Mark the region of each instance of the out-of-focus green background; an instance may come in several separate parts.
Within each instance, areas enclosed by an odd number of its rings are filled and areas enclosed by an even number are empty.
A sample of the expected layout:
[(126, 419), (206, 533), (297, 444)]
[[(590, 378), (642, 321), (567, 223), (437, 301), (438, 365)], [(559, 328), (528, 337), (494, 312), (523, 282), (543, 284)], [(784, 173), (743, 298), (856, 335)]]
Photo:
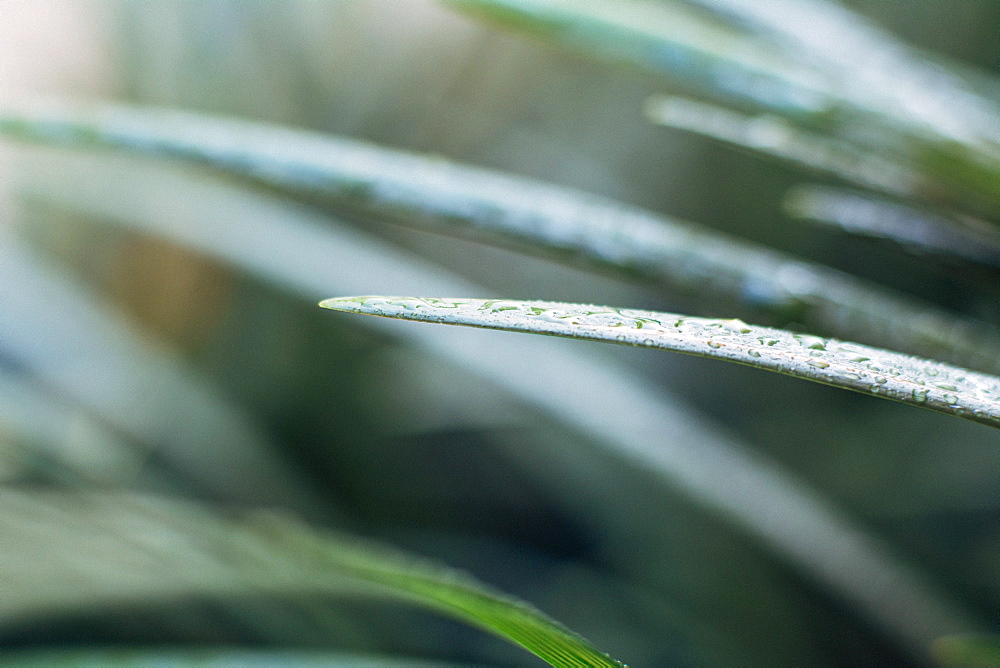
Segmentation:
[[(59, 436), (64, 449), (42, 456), (0, 427), (4, 478), (12, 485), (128, 486), (222, 505), (286, 505), (315, 523), (374, 537), (470, 570), (491, 584), (521, 596), (635, 666), (706, 665), (890, 665), (911, 659), (849, 606), (728, 522), (597, 449), (471, 372), (443, 364), (349, 318), (322, 311), (310, 300), (169, 242), (109, 225), (95, 205), (86, 216), (46, 195), (91, 192), (111, 211), (135, 211), (155, 200), (158, 214), (210, 221), (250, 208), (312, 216), (299, 206), (209, 175), (159, 163), (0, 144), (0, 239), (18, 239), (91, 292), (259, 428), (281, 473), (229, 481), (225, 454), (193, 476), (155, 444), (110, 446), (75, 412)], [(0, 100), (41, 93), (114, 100), (222, 114), (344, 135), (565, 184), (707, 225), (872, 279), (955, 310), (999, 323), (995, 293), (924, 259), (792, 221), (781, 212), (782, 197), (804, 175), (738, 151), (647, 123), (640, 110), (649, 95), (667, 90), (661, 82), (486, 25), (425, 0), (168, 1), (0, 0)], [(651, 351), (601, 348), (593, 354), (617, 360), (803, 478), (982, 620), (1000, 617), (1000, 450), (996, 431), (944, 416), (751, 369)], [(97, 609), (0, 628), (0, 645), (11, 648), (120, 644), (280, 646), (398, 652), (455, 660), (534, 666), (527, 654), (452, 623), (397, 607), (290, 597), (277, 600), (155, 600), (127, 609)], [(699, 313), (698, 302), (470, 242), (390, 226), (376, 220), (352, 221), (367, 233), (482, 285), (482, 295), (595, 303)], [(854, 8), (913, 43), (988, 72), (1000, 68), (1000, 6), (991, 1), (852, 2)], [(165, 392), (157, 377), (131, 377), (139, 393)]]

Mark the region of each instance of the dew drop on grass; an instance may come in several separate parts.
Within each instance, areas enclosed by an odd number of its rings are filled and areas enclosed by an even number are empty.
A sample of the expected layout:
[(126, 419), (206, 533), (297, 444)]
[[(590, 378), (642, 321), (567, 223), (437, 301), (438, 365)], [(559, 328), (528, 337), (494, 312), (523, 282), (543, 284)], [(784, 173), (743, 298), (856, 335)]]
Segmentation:
[(809, 335), (794, 335), (800, 344), (807, 348), (815, 350), (826, 350), (826, 341), (820, 337)]

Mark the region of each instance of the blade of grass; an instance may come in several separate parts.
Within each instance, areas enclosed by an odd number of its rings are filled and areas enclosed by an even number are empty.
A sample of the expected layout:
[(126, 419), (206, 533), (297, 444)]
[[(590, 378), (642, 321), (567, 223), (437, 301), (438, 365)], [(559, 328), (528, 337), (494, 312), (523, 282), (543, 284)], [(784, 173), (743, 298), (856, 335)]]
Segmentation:
[[(584, 436), (580, 446), (598, 445), (625, 462), (648, 471), (752, 533), (814, 579), (857, 606), (865, 617), (900, 641), (914, 656), (925, 657), (930, 641), (945, 634), (981, 630), (972, 617), (952, 604), (896, 558), (881, 542), (859, 530), (827, 502), (776, 464), (666, 395), (661, 387), (596, 353), (578, 354), (541, 337), (507, 337), (490, 332), (473, 333), (457, 328), (395, 327), (385, 319), (367, 319), (368, 325), (397, 336), (438, 362), (456, 365), (501, 388), (548, 417)], [(183, 243), (314, 301), (337, 286), (345, 292), (374, 287), (408, 286), (453, 293), (481, 288), (320, 215), (241, 190), (230, 192), (199, 179), (130, 162), (113, 171), (105, 159), (98, 167), (87, 161), (75, 168), (62, 156), (57, 164), (46, 163), (40, 172), (51, 184), (45, 198), (106, 221)], [(524, 373), (529, 368), (545, 369), (544, 374)], [(629, 415), (628, 429), (622, 429), (622, 415)]]
[(775, 329), (751, 326), (739, 320), (706, 319), (668, 313), (630, 310), (577, 304), (531, 301), (367, 296), (326, 299), (320, 306), (333, 310), (409, 320), (543, 334), (656, 348), (726, 360), (923, 407), (1000, 428), (1000, 378), (876, 348)]
[(893, 162), (848, 142), (799, 129), (775, 114), (750, 116), (729, 109), (676, 96), (658, 95), (650, 98), (645, 105), (645, 115), (653, 123), (674, 129), (690, 132), (758, 153), (820, 174), (831, 175), (853, 184), (889, 194), (916, 198), (921, 193), (932, 189), (932, 184), (919, 174), (897, 162)]
[(268, 514), (232, 519), (218, 517), (193, 504), (119, 493), (36, 493), (7, 491), (0, 493), (0, 533), (6, 537), (0, 559), (5, 586), (0, 593), (0, 619), (11, 620), (101, 604), (109, 606), (187, 595), (230, 596), (249, 594), (339, 594), (396, 600), (433, 610), (509, 640), (554, 665), (621, 666), (581, 638), (528, 605), (489, 588), (465, 574), (443, 566), (351, 538), (314, 531), (290, 519)]
[(655, 283), (679, 293), (736, 306), (743, 317), (782, 324), (795, 323), (810, 331), (940, 359), (989, 372), (1000, 371), (997, 331), (831, 269), (799, 261), (786, 255), (709, 230), (572, 190), (342, 139), (254, 124), (174, 112), (103, 107), (89, 112), (55, 107), (43, 112), (0, 112), (0, 134), (75, 147), (104, 147), (154, 157), (177, 158), (252, 180), (308, 200), (337, 203), (347, 208), (449, 233), (484, 235), (487, 240), (564, 259), (573, 259)]
[(770, 108), (790, 115), (807, 117), (824, 112), (837, 104), (837, 100), (826, 90), (821, 76), (800, 61), (788, 59), (782, 50), (760, 40), (749, 39), (744, 32), (678, 2), (657, 3), (627, 0), (609, 3), (598, 0), (443, 0), (443, 4), (503, 25), (514, 27), (603, 60), (629, 65), (721, 98), (737, 100), (757, 108)]
[[(906, 50), (888, 34), (858, 38), (864, 31), (847, 11), (825, 3), (736, 3), (714, 16), (677, 0), (656, 3), (627, 0), (607, 4), (597, 0), (443, 0), (445, 4), (524, 30), (598, 58), (631, 65), (688, 86), (719, 101), (778, 114), (802, 124), (878, 150), (879, 155), (892, 154), (925, 173), (946, 191), (951, 202), (982, 208), (992, 215), (1000, 213), (1000, 112), (994, 103), (979, 97), (956, 76), (916, 58), (899, 56)], [(874, 77), (858, 76), (857, 62), (869, 63), (863, 72), (878, 72)], [(829, 44), (841, 39), (845, 43), (829, 48)], [(724, 20), (735, 15), (742, 21)], [(713, 0), (701, 4), (716, 6)]]
[(788, 192), (784, 204), (786, 210), (790, 215), (817, 223), (835, 226), (848, 233), (889, 240), (923, 255), (936, 255), (995, 270), (1000, 269), (1000, 230), (981, 221), (971, 220), (959, 222), (939, 214), (860, 193), (842, 189), (808, 185), (796, 187)]
[(886, 114), (896, 115), (935, 134), (969, 145), (1000, 142), (999, 109), (995, 100), (977, 93), (974, 84), (941, 63), (929, 61), (928, 56), (905, 44), (892, 34), (844, 6), (823, 0), (774, 0), (764, 3), (751, 0), (685, 0), (742, 24), (745, 30), (761, 40), (781, 47), (789, 57), (807, 59), (814, 68), (824, 73), (847, 98), (857, 100), (856, 104), (882, 110)]

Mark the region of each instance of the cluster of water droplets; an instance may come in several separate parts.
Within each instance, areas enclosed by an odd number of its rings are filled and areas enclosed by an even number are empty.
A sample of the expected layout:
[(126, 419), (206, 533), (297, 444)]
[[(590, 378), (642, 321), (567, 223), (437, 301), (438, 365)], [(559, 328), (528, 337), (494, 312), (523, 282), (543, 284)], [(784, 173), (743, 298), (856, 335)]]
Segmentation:
[(665, 313), (551, 302), (528, 302), (509, 300), (368, 297), (328, 301), (325, 306), (384, 316), (444, 323), (462, 324), (607, 341), (725, 359), (952, 413), (1000, 426), (1000, 379), (994, 377), (920, 358), (823, 337), (749, 325), (739, 319), (711, 319)]

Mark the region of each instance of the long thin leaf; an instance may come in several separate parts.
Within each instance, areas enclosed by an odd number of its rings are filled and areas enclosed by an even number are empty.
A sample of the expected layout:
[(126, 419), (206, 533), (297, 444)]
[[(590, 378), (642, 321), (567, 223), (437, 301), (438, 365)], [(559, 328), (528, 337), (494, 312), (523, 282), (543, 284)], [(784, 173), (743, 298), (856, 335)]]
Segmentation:
[(788, 192), (784, 203), (786, 211), (791, 215), (817, 223), (835, 226), (848, 233), (889, 240), (923, 255), (936, 255), (995, 270), (1000, 269), (1000, 229), (977, 220), (956, 221), (939, 214), (848, 190), (818, 186), (799, 186)]
[(843, 140), (806, 131), (771, 113), (751, 116), (721, 107), (675, 96), (658, 95), (650, 98), (645, 105), (646, 116), (653, 123), (711, 138), (816, 172), (837, 177), (853, 184), (894, 195), (912, 197), (932, 188), (932, 184), (918, 172)]
[[(624, 63), (683, 84), (717, 100), (761, 111), (769, 111), (858, 143), (913, 163), (947, 189), (950, 201), (983, 207), (992, 214), (1000, 213), (1000, 111), (996, 105), (979, 97), (957, 77), (911, 55), (887, 33), (865, 29), (846, 11), (823, 2), (748, 3), (690, 0), (708, 6), (729, 5), (716, 15), (696, 11), (686, 1), (664, 0), (658, 3), (628, 0), (609, 3), (598, 0), (443, 0), (447, 4), (544, 37), (598, 58)], [(858, 77), (857, 62), (869, 63), (864, 71), (878, 74)], [(736, 15), (743, 21), (724, 20)]]
[(322, 301), (321, 306), (334, 310), (410, 320), (543, 334), (656, 348), (731, 361), (927, 408), (1000, 428), (1000, 378), (938, 363), (856, 344), (749, 325), (738, 320), (716, 320), (665, 313), (563, 303), (502, 300), (383, 297), (342, 297)]
[(724, 23), (707, 19), (705, 14), (678, 2), (646, 2), (639, 0), (620, 0), (610, 3), (599, 0), (444, 0), (444, 4), (490, 20), (530, 32), (601, 59), (634, 66), (677, 83), (686, 83), (710, 94), (806, 118), (838, 106), (838, 99), (824, 88), (825, 80), (804, 62), (789, 59), (783, 51), (758, 39), (749, 39), (744, 32)]
[(842, 96), (855, 100), (857, 105), (882, 110), (883, 114), (904, 118), (932, 133), (942, 135), (967, 145), (997, 144), (1000, 140), (1000, 109), (995, 100), (977, 93), (974, 85), (957, 72), (937, 63), (869, 20), (841, 4), (824, 0), (684, 0), (689, 3), (717, 12), (717, 16), (735, 20), (760, 41), (782, 46), (788, 57), (808, 61), (815, 70), (821, 71)]
[[(949, 599), (896, 559), (885, 545), (860, 529), (782, 467), (664, 393), (662, 388), (595, 352), (580, 354), (543, 337), (508, 337), (489, 332), (475, 333), (456, 328), (392, 327), (389, 320), (367, 319), (369, 325), (398, 336), (434, 361), (455, 365), (500, 388), (580, 435), (581, 448), (592, 444), (668, 483), (747, 530), (839, 596), (857, 605), (862, 614), (901, 642), (915, 656), (924, 656), (931, 641), (945, 634), (981, 630), (966, 611), (954, 608)], [(57, 164), (47, 163), (40, 172), (51, 182), (47, 198), (106, 221), (188, 245), (311, 300), (337, 287), (345, 292), (404, 285), (440, 294), (455, 294), (481, 288), (316, 213), (286, 206), (244, 190), (228, 190), (169, 170), (130, 163), (112, 171), (105, 160), (97, 170), (89, 160), (73, 169), (63, 155)], [(524, 365), (510, 364), (514, 358), (546, 371), (544, 375), (524, 372)], [(621, 415), (629, 415), (629, 428), (622, 429)]]
[(397, 600), (427, 608), (493, 633), (521, 646), (553, 665), (621, 666), (584, 640), (530, 606), (493, 590), (458, 571), (353, 539), (315, 531), (287, 518), (263, 515), (231, 519), (218, 517), (193, 504), (126, 494), (100, 493), (39, 493), (7, 491), (0, 493), (0, 532), (4, 537), (0, 561), (5, 586), (0, 591), (0, 620), (10, 621), (30, 614), (43, 615), (101, 604), (109, 605), (187, 595), (226, 596), (253, 594), (339, 594)]
[(997, 331), (831, 269), (814, 265), (714, 231), (576, 191), (554, 187), (530, 180), (381, 148), (359, 142), (255, 124), (175, 112), (109, 107), (86, 110), (55, 107), (42, 111), (0, 111), (0, 133), (20, 138), (78, 147), (105, 147), (149, 156), (170, 157), (219, 169), (309, 199), (327, 202), (448, 233), (485, 235), (485, 239), (560, 258), (581, 260), (709, 301), (735, 304), (742, 317), (779, 324), (796, 323), (811, 331), (935, 358), (991, 372), (1000, 371)]

